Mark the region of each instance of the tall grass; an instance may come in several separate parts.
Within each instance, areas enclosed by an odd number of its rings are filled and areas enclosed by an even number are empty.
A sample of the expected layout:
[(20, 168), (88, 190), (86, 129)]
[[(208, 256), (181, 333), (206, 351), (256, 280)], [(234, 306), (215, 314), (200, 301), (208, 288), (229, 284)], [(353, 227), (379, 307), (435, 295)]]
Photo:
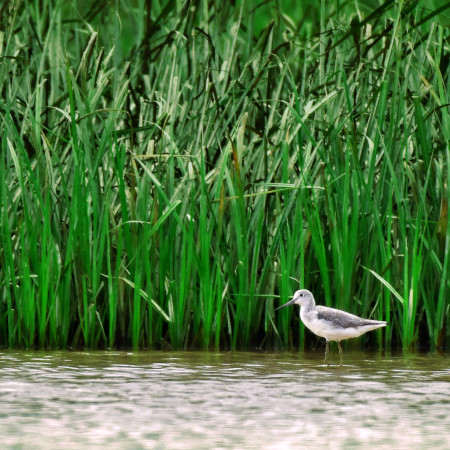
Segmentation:
[(135, 2), (97, 8), (95, 2), (49, 2), (9, 0), (1, 7), (0, 54), (0, 112), (1, 134), (0, 173), (0, 345), (15, 347), (229, 348), (311, 346), (316, 338), (305, 331), (293, 308), (274, 315), (272, 310), (301, 286), (313, 291), (318, 302), (367, 317), (390, 321), (390, 327), (360, 340), (384, 348), (448, 347), (450, 226), (448, 208), (450, 119), (448, 109), (449, 47), (444, 6), (417, 2), (317, 2), (315, 11), (292, 8), (292, 1), (269, 2), (264, 4), (184, 1)]

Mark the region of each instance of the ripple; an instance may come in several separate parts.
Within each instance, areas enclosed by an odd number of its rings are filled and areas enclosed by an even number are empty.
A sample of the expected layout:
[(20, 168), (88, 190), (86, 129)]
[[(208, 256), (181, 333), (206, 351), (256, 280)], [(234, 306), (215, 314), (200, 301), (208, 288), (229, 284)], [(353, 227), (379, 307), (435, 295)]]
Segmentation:
[[(367, 361), (363, 355), (347, 353), (345, 368), (323, 366), (317, 354), (302, 358), (299, 354), (142, 352), (135, 353), (107, 352), (62, 352), (43, 354), (28, 352), (0, 352), (0, 424), (3, 447), (33, 446), (47, 448), (73, 448), (98, 446), (114, 448), (285, 448), (296, 448), (307, 445), (319, 447), (380, 446), (449, 448), (450, 417), (442, 412), (450, 404), (450, 357), (387, 358), (375, 357)], [(332, 442), (325, 441), (332, 435)]]

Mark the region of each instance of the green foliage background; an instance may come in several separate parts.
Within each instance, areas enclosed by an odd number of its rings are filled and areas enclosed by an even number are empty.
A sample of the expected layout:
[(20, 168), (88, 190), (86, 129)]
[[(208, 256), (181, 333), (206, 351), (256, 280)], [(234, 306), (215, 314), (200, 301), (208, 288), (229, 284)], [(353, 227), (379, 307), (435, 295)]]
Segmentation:
[(450, 122), (448, 107), (449, 68), (448, 9), (446, 2), (395, 1), (264, 1), (75, 1), (8, 0), (2, 4), (0, 34), (0, 345), (12, 347), (84, 347), (261, 348), (312, 347), (319, 341), (304, 329), (294, 309), (272, 312), (301, 286), (313, 291), (318, 302), (367, 317), (390, 321), (390, 327), (361, 338), (360, 343), (383, 348), (448, 348), (450, 226), (448, 208)]

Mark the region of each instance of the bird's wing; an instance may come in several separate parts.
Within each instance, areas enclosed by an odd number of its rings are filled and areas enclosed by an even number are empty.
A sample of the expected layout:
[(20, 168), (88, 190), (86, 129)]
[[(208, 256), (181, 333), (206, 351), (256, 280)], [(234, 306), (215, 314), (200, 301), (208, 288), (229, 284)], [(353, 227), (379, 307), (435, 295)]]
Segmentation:
[(377, 322), (372, 320), (364, 319), (349, 313), (339, 310), (322, 306), (316, 306), (317, 313), (317, 317), (322, 320), (330, 321), (334, 324), (344, 328), (358, 327), (366, 325), (372, 325)]

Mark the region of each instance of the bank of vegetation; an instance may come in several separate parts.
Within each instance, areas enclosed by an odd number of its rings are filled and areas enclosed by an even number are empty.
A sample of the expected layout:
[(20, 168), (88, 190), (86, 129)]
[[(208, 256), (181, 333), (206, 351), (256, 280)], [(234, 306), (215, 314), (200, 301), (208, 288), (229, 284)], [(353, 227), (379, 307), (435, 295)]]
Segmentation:
[(320, 341), (303, 327), (294, 308), (272, 312), (300, 287), (311, 289), (319, 303), (390, 323), (390, 327), (359, 339), (360, 345), (389, 349), (448, 348), (450, 227), (448, 207), (450, 131), (448, 9), (445, 3), (417, 1), (317, 2), (228, 2), (184, 0), (117, 2), (88, 2), (8, 0), (0, 6), (0, 346), (22, 348), (215, 348), (226, 349), (314, 347)]

